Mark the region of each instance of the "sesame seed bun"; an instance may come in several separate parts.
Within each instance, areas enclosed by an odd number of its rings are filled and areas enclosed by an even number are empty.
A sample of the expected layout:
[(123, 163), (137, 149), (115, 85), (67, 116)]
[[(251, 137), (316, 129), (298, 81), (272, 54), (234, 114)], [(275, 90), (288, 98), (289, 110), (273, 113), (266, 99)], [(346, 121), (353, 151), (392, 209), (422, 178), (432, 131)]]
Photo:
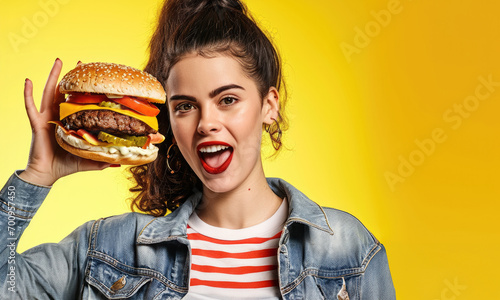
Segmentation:
[[(158, 143), (162, 136), (158, 131), (158, 124), (154, 114), (160, 111), (153, 105), (144, 101), (160, 104), (165, 103), (166, 95), (162, 86), (156, 78), (145, 72), (128, 66), (111, 63), (95, 63), (79, 63), (75, 68), (64, 75), (59, 84), (59, 91), (63, 94), (70, 94), (66, 101), (60, 104), (60, 119), (56, 131), (56, 140), (61, 147), (72, 154), (88, 159), (116, 164), (129, 165), (139, 165), (148, 163), (156, 159), (159, 149), (153, 145), (153, 139)], [(128, 135), (148, 137), (148, 144), (143, 147), (133, 146), (123, 146), (123, 143), (112, 141), (99, 141), (98, 133), (104, 132), (117, 138), (130, 139)], [(114, 101), (117, 106), (113, 107), (100, 106), (96, 104)], [(99, 102), (75, 102), (78, 97)], [(70, 130), (83, 133), (71, 134)], [(120, 100), (130, 102), (116, 104)], [(95, 111), (106, 112), (96, 115)]]
[(162, 86), (158, 80), (148, 73), (128, 66), (118, 64), (94, 62), (92, 63), (81, 63), (62, 78), (59, 85), (59, 91), (64, 94), (75, 92), (107, 94), (129, 96), (137, 97), (145, 99), (153, 103), (165, 103), (166, 95)]

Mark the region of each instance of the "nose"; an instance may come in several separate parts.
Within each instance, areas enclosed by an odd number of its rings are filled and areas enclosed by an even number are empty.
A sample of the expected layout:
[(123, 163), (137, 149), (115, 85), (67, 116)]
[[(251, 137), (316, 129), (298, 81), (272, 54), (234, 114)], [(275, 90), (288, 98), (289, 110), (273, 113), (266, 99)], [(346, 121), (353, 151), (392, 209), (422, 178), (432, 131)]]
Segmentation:
[(206, 109), (202, 110), (197, 130), (199, 134), (203, 135), (207, 135), (211, 133), (214, 133), (219, 132), (222, 126), (220, 121), (218, 117), (217, 116), (216, 112), (212, 111), (209, 109)]

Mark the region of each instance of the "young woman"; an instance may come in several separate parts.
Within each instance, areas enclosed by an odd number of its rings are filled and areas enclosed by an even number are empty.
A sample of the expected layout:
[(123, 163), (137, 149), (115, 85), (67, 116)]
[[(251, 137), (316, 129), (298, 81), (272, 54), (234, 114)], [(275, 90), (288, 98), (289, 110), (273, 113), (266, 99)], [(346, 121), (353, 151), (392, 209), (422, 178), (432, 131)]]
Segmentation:
[[(248, 14), (243, 4), (236, 0), (172, 0), (165, 3), (150, 48), (150, 60), (145, 70), (158, 78), (167, 92), (167, 103), (158, 116), (161, 133), (167, 137), (156, 162), (130, 169), (137, 183), (132, 190), (139, 193), (132, 206), (148, 214), (131, 213), (90, 222), (77, 229), (60, 243), (41, 245), (17, 255), (14, 243), (42, 203), (52, 184), (61, 177), (80, 171), (102, 169), (111, 165), (81, 159), (61, 150), (54, 141), (53, 128), (46, 122), (57, 118), (57, 103), (63, 99), (55, 92), (62, 63), (57, 59), (47, 81), (39, 113), (35, 108), (32, 97), (32, 82), (27, 80), (25, 86), (25, 103), (33, 131), (33, 138), (29, 161), (25, 170), (14, 174), (0, 194), (0, 223), (2, 227), (0, 270), (8, 276), (2, 283), (2, 294), (14, 299), (248, 299), (396, 299), (384, 247), (357, 219), (341, 211), (320, 207), (282, 179), (266, 179), (263, 171), (260, 150), (263, 132), (268, 135), (276, 149), (280, 149), (282, 128), (286, 128), (283, 113), (284, 97), (279, 56), (272, 44)], [(8, 206), (9, 194), (16, 191), (16, 206)], [(7, 230), (10, 221), (18, 227), (13, 231)], [(15, 263), (11, 264), (8, 257), (15, 255)], [(14, 283), (9, 276), (9, 272), (15, 272)]]

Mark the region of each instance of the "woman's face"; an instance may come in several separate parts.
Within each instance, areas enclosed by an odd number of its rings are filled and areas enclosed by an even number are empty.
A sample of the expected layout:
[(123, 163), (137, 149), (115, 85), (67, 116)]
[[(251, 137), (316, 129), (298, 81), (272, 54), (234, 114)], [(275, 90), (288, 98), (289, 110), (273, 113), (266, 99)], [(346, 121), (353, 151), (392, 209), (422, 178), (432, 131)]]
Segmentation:
[(249, 186), (263, 175), (260, 152), (262, 129), (263, 123), (272, 124), (272, 118), (277, 118), (278, 106), (278, 93), (274, 88), (262, 99), (255, 83), (244, 71), (238, 61), (229, 56), (219, 55), (209, 58), (191, 54), (186, 56), (173, 66), (167, 82), (167, 98), (172, 130), (179, 149), (184, 157), (207, 189), (219, 193), (228, 192), (243, 186)]

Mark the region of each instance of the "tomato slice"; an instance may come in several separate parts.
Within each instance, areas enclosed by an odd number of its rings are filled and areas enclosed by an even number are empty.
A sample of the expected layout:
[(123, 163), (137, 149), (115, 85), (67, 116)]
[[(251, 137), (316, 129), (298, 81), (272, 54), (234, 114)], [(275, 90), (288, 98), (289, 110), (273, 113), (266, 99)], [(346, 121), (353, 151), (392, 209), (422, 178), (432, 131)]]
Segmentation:
[(120, 98), (109, 98), (103, 94), (77, 93), (73, 93), (75, 94), (70, 94), (66, 100), (66, 102), (70, 103), (81, 104), (98, 104), (104, 101), (113, 102), (117, 103), (137, 112), (143, 115), (148, 116), (154, 117), (158, 115), (159, 109), (154, 105), (145, 100), (127, 96)]
[(158, 132), (154, 134), (150, 133), (146, 142), (143, 146), (142, 148), (145, 149), (151, 144), (157, 144), (162, 143), (165, 139), (165, 137), (160, 133)]
[(150, 137), (151, 140), (150, 141), (151, 143), (156, 144), (162, 143), (165, 139), (165, 135), (164, 137), (161, 133), (158, 132), (154, 134), (149, 134), (148, 137)]
[(97, 104), (102, 102), (103, 101), (111, 101), (105, 96), (107, 95), (99, 94), (78, 93), (73, 93), (75, 94), (71, 94), (67, 97), (66, 102), (78, 104)]
[(137, 112), (147, 116), (155, 117), (160, 111), (156, 106), (152, 104), (145, 100), (135, 98), (126, 96), (123, 96), (125, 97), (115, 99), (111, 99), (111, 102), (112, 101), (125, 106)]

